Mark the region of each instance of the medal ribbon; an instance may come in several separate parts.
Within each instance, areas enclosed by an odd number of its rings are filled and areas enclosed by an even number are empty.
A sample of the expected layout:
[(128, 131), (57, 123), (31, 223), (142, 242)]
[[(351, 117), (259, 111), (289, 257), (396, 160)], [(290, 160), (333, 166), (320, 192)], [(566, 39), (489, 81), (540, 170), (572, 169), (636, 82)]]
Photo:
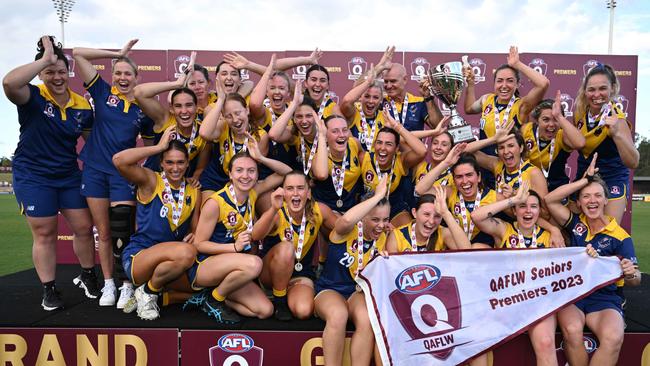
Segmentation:
[(408, 100), (408, 93), (406, 93), (404, 98), (402, 106), (402, 110), (401, 115), (399, 113), (396, 106), (395, 102), (391, 98), (390, 104), (392, 117), (395, 118), (399, 118), (399, 121), (403, 126), (406, 121), (406, 115), (408, 108), (409, 101)]
[(326, 92), (321, 103), (319, 107), (318, 113), (318, 117), (321, 118), (323, 117), (324, 112), (327, 102), (329, 99), (329, 92)]
[[(305, 239), (306, 223), (307, 221), (305, 212), (303, 211), (301, 223), (299, 231), (297, 247), (296, 246), (295, 255), (296, 261), (299, 262), (301, 258), (303, 248)], [(287, 216), (291, 221), (291, 216), (287, 215)], [(293, 231), (293, 226), (290, 221), (290, 223)]]
[[(537, 248), (537, 238), (539, 231), (539, 226), (535, 225), (535, 227), (533, 231), (533, 235), (532, 235), (530, 248)], [(518, 245), (514, 247), (517, 248), (526, 248), (525, 241), (524, 237), (521, 231), (517, 227), (518, 239)]]
[(395, 162), (396, 155), (394, 155), (389, 173), (382, 173), (382, 172), (376, 159), (376, 155), (374, 160), (373, 161), (374, 165), (377, 175), (378, 180), (380, 180), (385, 176), (383, 175), (389, 174), (387, 192), (386, 198), (387, 196), (387, 199), (390, 195), (391, 191), (390, 191), (392, 183), (393, 174)]
[(338, 165), (334, 161), (330, 153), (330, 157), (332, 160), (332, 169), (331, 174), (332, 180), (336, 193), (340, 200), (342, 196), (344, 184), (345, 173), (345, 169), (347, 154), (348, 147), (346, 147), (340, 169), (339, 168), (337, 173)]
[(304, 175), (308, 175), (311, 169), (313, 159), (315, 155), (317, 149), (318, 143), (318, 130), (315, 135), (310, 153), (307, 162), (305, 158), (306, 156), (306, 145), (304, 137), (300, 135), (301, 153), (303, 168)]
[[(474, 229), (475, 224), (471, 219), (468, 213), (463, 196), (459, 191), (459, 199), (461, 216), (463, 225), (463, 229), (466, 233), (468, 235), (468, 239), (472, 240), (472, 236)], [(477, 193), (475, 197), (474, 204), (474, 210), (480, 207), (480, 205), (482, 194), (481, 190), (477, 190)]]
[[(377, 117), (374, 119), (372, 124), (367, 121), (362, 107), (359, 111), (361, 122), (361, 132), (359, 137), (361, 142), (366, 145), (366, 151), (371, 151), (377, 125)], [(368, 131), (368, 125), (371, 125), (370, 131)]]
[(178, 197), (178, 201), (176, 202), (173, 197), (172, 193), (171, 186), (166, 176), (165, 172), (161, 172), (161, 178), (164, 184), (163, 199), (163, 204), (169, 204), (172, 209), (172, 221), (175, 226), (178, 226), (184, 204), (185, 186), (185, 180), (182, 181), (179, 191)]
[(506, 108), (501, 123), (499, 120), (500, 113), (497, 107), (497, 98), (496, 94), (494, 97), (494, 103), (493, 107), (494, 111), (494, 115), (495, 129), (498, 130), (501, 128), (506, 126), (508, 122), (511, 109), (516, 99), (513, 94)]
[(552, 162), (554, 157), (553, 158), (555, 147), (555, 137), (551, 140), (550, 145), (549, 154), (548, 169), (544, 167), (544, 165), (543, 160), (541, 156), (542, 154), (542, 150), (540, 150), (540, 141), (541, 141), (539, 137), (539, 126), (537, 126), (537, 130), (535, 131), (535, 135), (537, 146), (538, 151), (540, 154), (540, 166), (545, 177), (546, 178), (548, 178), (548, 176)]
[(237, 199), (233, 184), (231, 182), (228, 186), (229, 192), (234, 202), (235, 208), (236, 206), (237, 213), (241, 215), (247, 228), (247, 232), (252, 232), (252, 228), (253, 226), (252, 222), (253, 220), (252, 215), (253, 217), (253, 212), (251, 206), (249, 198), (246, 203), (247, 205), (246, 209), (249, 214), (249, 220), (245, 220), (245, 216), (246, 210), (242, 215)]
[[(357, 239), (356, 243), (357, 259), (357, 267), (355, 273), (355, 279), (357, 278), (360, 271), (363, 266), (364, 243), (363, 234), (363, 225), (362, 221), (358, 221), (357, 226)], [(375, 241), (374, 239), (372, 245), (370, 249), (370, 259), (374, 255), (375, 249)]]

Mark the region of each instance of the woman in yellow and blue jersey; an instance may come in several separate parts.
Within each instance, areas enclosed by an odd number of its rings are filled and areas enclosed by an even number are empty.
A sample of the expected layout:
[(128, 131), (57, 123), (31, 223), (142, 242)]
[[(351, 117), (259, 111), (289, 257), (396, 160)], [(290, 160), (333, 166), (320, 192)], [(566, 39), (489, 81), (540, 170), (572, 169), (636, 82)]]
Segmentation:
[[(165, 131), (157, 145), (129, 149), (119, 152), (113, 157), (113, 161), (120, 174), (137, 186), (137, 196), (138, 204), (136, 212), (137, 229), (127, 246), (123, 249), (122, 256), (123, 267), (132, 283), (139, 286), (135, 292), (138, 316), (145, 320), (152, 320), (159, 317), (158, 299), (164, 287), (174, 287), (189, 290), (189, 281), (185, 273), (192, 265), (197, 252), (192, 243), (199, 214), (194, 213), (200, 198), (198, 190), (190, 184), (185, 177), (185, 172), (189, 165), (189, 154), (184, 144), (172, 137), (176, 130), (176, 126), (170, 126)], [(159, 153), (161, 162), (161, 172), (155, 172), (139, 165), (140, 160)]]
[(626, 119), (625, 112), (612, 100), (618, 93), (620, 85), (614, 71), (611, 66), (598, 63), (595, 67), (589, 70), (581, 85), (576, 98), (576, 110), (574, 120), (578, 129), (585, 136), (586, 142), (578, 157), (578, 166), (577, 177), (582, 176), (595, 153), (598, 153), (597, 166), (609, 189), (608, 195), (609, 202), (606, 208), (606, 214), (612, 216), (620, 223), (626, 208), (627, 200), (630, 193), (629, 187), (630, 169), (634, 169), (638, 166), (640, 155), (635, 147), (631, 130), (631, 125)]
[[(362, 176), (365, 193), (375, 190), (381, 177), (385, 175), (389, 176), (389, 200), (391, 204), (391, 223), (395, 226), (400, 226), (410, 221), (409, 204), (413, 195), (413, 188), (409, 170), (422, 161), (426, 153), (426, 148), (422, 142), (402, 125), (395, 121), (388, 113), (383, 111), (385, 126), (380, 131), (375, 142), (374, 151), (364, 155), (362, 166)], [(399, 152), (400, 136), (411, 149), (403, 153)]]
[(303, 172), (294, 171), (284, 177), (282, 188), (278, 188), (271, 196), (271, 207), (265, 211), (253, 227), (252, 240), (263, 240), (261, 255), (263, 259), (263, 266), (259, 281), (265, 286), (272, 288), (276, 320), (287, 321), (292, 320), (292, 315), (299, 319), (306, 319), (312, 316), (314, 305), (314, 283), (316, 276), (313, 266), (316, 239), (321, 229), (327, 232), (332, 230), (337, 217), (325, 204), (314, 201), (311, 195), (310, 180)]
[[(507, 199), (494, 202), (476, 209), (472, 213), (471, 217), (481, 231), (493, 236), (496, 244), (494, 248), (551, 248), (551, 234), (539, 226), (537, 222), (540, 215), (542, 203), (540, 196), (534, 191), (529, 191), (528, 182), (524, 182), (518, 190), (516, 195)], [(556, 325), (556, 317), (554, 313), (529, 329), (528, 333), (535, 352), (537, 365), (557, 365), (557, 359), (554, 341)], [(512, 208), (517, 221), (511, 224), (496, 217), (492, 214)]]
[[(425, 194), (419, 197), (416, 207), (412, 209), (413, 221), (392, 230), (388, 236), (386, 244), (386, 251), (390, 253), (436, 251), (464, 249), (471, 249), (471, 244), (467, 236), (447, 207), (445, 188), (439, 185), (433, 188), (434, 194)], [(446, 224), (446, 228), (440, 225), (443, 219)]]
[[(104, 278), (104, 288), (99, 302), (101, 306), (111, 306), (116, 304), (116, 287), (113, 280), (113, 270), (116, 269), (116, 277), (123, 280), (117, 306), (122, 309), (134, 291), (122, 270), (120, 263), (115, 267), (114, 258), (119, 257), (120, 251), (128, 241), (134, 229), (135, 203), (135, 187), (119, 174), (112, 162), (114, 154), (126, 149), (135, 147), (138, 136), (145, 138), (152, 138), (153, 121), (143, 112), (135, 99), (134, 90), (137, 83), (138, 69), (136, 64), (126, 56), (138, 40), (130, 40), (120, 51), (114, 51), (76, 47), (73, 52), (77, 67), (86, 88), (94, 102), (95, 123), (80, 156), (84, 163), (82, 178), (81, 193), (86, 197), (99, 237), (99, 256)], [(116, 59), (112, 64), (112, 79), (110, 84), (101, 77), (90, 61), (104, 58)]]
[[(464, 67), (464, 72), (467, 84), (464, 106), (465, 114), (481, 114), (480, 127), (480, 140), (493, 136), (497, 130), (514, 121), (514, 126), (518, 128), (527, 121), (528, 115), (543, 97), (550, 83), (546, 77), (519, 60), (518, 47), (511, 46), (507, 58), (507, 63), (498, 67), (494, 74), (494, 92), (484, 95), (477, 99), (474, 92), (475, 76), (469, 64)], [(519, 96), (520, 72), (532, 82), (532, 89), (523, 97)], [(487, 172), (483, 172), (485, 182), (491, 188), (495, 189), (495, 182)], [(497, 155), (496, 146), (486, 146), (482, 151), (487, 154), (493, 156)]]
[(341, 365), (343, 357), (346, 327), (349, 317), (353, 321), (355, 328), (350, 349), (351, 362), (355, 365), (369, 365), (374, 346), (374, 336), (368, 317), (365, 300), (362, 292), (356, 290), (355, 279), (362, 268), (380, 251), (384, 251), (386, 236), (385, 232), (389, 224), (390, 204), (386, 198), (388, 177), (384, 176), (378, 183), (374, 192), (366, 195), (366, 199), (353, 207), (336, 220), (335, 226), (329, 236), (329, 247), (324, 268), (316, 284), (315, 314), (326, 322), (323, 334), (323, 353), (326, 364)]
[[(3, 79), (3, 88), (8, 99), (17, 106), (20, 126), (20, 136), (13, 160), (13, 185), (16, 199), (30, 226), (33, 238), (32, 258), (40, 281), (43, 285), (42, 307), (47, 311), (62, 308), (64, 304), (55, 286), (57, 214), (60, 210), (74, 234), (73, 246), (82, 268), (82, 274), (74, 279), (75, 284), (85, 290), (86, 296), (96, 298), (99, 294), (94, 267), (94, 252), (91, 217), (84, 197), (80, 195), (81, 175), (77, 161), (76, 147), (78, 138), (82, 135), (86, 136), (93, 125), (93, 114), (90, 104), (80, 95), (73, 92), (68, 86), (69, 66), (60, 44), (55, 44), (52, 36), (43, 36), (39, 41), (35, 61), (18, 67), (9, 72)], [(44, 83), (37, 86), (29, 83), (37, 75)]]
[(316, 111), (320, 119), (324, 119), (333, 114), (341, 114), (340, 109), (334, 100), (331, 98), (329, 89), (330, 85), (330, 76), (328, 71), (323, 65), (315, 64), (307, 69), (306, 78), (304, 81), (304, 96), (312, 99), (318, 107)]
[[(188, 301), (197, 305), (213, 319), (221, 323), (237, 323), (240, 319), (238, 313), (248, 317), (268, 318), (273, 312), (273, 306), (258, 286), (251, 281), (259, 275), (262, 268), (262, 260), (257, 256), (249, 253), (254, 250), (251, 235), (255, 214), (254, 208), (258, 194), (269, 191), (282, 184), (282, 176), (287, 174), (292, 170), (286, 164), (264, 157), (259, 150), (258, 143), (253, 139), (249, 139), (247, 151), (242, 151), (236, 154), (230, 159), (228, 168), (230, 180), (224, 188), (213, 193), (204, 201), (194, 243), (199, 253), (193, 266), (190, 271), (190, 283), (195, 290), (206, 289)], [(277, 172), (262, 181), (258, 181), (258, 163), (265, 164)]]
[[(582, 178), (556, 189), (545, 197), (546, 204), (554, 219), (567, 229), (571, 238), (571, 245), (585, 247), (589, 255), (615, 256), (619, 258), (624, 278), (614, 284), (601, 288), (573, 304), (560, 310), (558, 314), (558, 321), (564, 337), (564, 351), (570, 364), (587, 364), (588, 356), (583, 343), (583, 329), (586, 324), (599, 340), (599, 346), (591, 358), (591, 365), (616, 365), (622, 344), (625, 325), (622, 306), (623, 299), (619, 294), (618, 288), (624, 286), (639, 286), (641, 279), (632, 239), (628, 233), (617, 223), (616, 219), (606, 214), (605, 208), (608, 204), (608, 196), (609, 190), (606, 183), (597, 175), (598, 169), (596, 160), (600, 154), (596, 153)], [(577, 192), (577, 205), (580, 210), (580, 214), (573, 213), (561, 203), (563, 199)]]

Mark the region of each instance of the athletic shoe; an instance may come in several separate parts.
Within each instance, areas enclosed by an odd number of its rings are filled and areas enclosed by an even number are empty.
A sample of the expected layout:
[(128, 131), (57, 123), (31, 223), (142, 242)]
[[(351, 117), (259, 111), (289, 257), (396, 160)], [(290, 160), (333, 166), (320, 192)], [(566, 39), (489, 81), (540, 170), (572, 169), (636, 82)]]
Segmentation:
[(205, 301), (210, 295), (210, 291), (213, 289), (206, 289), (196, 292), (183, 304), (182, 309), (184, 311), (195, 309), (200, 309)]
[(144, 291), (144, 286), (148, 286), (145, 284), (136, 289), (134, 295), (137, 302), (137, 313), (140, 318), (144, 320), (153, 320), (159, 318), (159, 308), (157, 303), (158, 295), (148, 293)]
[(134, 296), (134, 292), (133, 285), (130, 283), (123, 283), (123, 285), (118, 289), (120, 290), (120, 294), (119, 298), (117, 302), (117, 308), (120, 309), (124, 309), (125, 306), (128, 301)]
[(114, 306), (116, 302), (116, 294), (117, 290), (114, 284), (115, 283), (105, 283), (105, 284), (101, 291), (102, 295), (99, 301), (99, 305), (102, 306)]
[(73, 284), (78, 287), (84, 290), (85, 296), (92, 299), (95, 299), (99, 296), (100, 292), (98, 284), (98, 280), (94, 270), (89, 273), (82, 272), (80, 275), (73, 279)]
[(218, 301), (211, 296), (207, 296), (207, 300), (203, 302), (202, 309), (210, 318), (212, 318), (219, 323), (228, 324), (234, 324), (240, 322), (241, 319), (240, 316), (223, 302)]
[(277, 297), (273, 300), (275, 311), (274, 315), (276, 319), (280, 321), (292, 321), (293, 317), (289, 307), (288, 308), (287, 296)]
[(126, 302), (122, 310), (123, 312), (128, 314), (131, 313), (137, 309), (137, 301), (135, 295), (131, 296)]
[(63, 300), (61, 298), (60, 294), (53, 285), (52, 287), (45, 287), (43, 292), (42, 305), (43, 309), (47, 311), (51, 311), (64, 308)]

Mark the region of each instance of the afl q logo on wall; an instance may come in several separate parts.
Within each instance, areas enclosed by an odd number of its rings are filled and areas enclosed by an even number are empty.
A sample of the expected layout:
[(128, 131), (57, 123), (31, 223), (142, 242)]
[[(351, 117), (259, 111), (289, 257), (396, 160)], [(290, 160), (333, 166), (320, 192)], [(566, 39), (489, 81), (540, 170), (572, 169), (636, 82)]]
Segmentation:
[(530, 67), (534, 70), (543, 75), (546, 75), (547, 69), (547, 65), (543, 59), (539, 58), (535, 58), (529, 63), (529, 67)]
[(478, 58), (473, 58), (469, 60), (469, 64), (475, 76), (474, 81), (475, 84), (485, 81), (485, 77), (486, 65), (484, 61), (482, 59)]
[(210, 366), (229, 366), (233, 365), (244, 366), (263, 366), (263, 349), (254, 345), (253, 339), (247, 335), (238, 333), (231, 333), (223, 336), (218, 340), (217, 345), (209, 349)]
[(453, 333), (461, 327), (461, 304), (455, 277), (443, 277), (437, 267), (427, 264), (419, 264), (407, 268), (400, 273), (395, 280), (396, 289), (389, 296), (390, 302), (393, 309), (406, 333), (415, 341), (422, 341), (424, 346), (432, 357), (443, 360), (447, 359), (456, 346)]
[(574, 100), (569, 94), (562, 93), (560, 96), (560, 100), (561, 104), (565, 117), (571, 117), (573, 116), (573, 112)]
[(414, 59), (411, 63), (411, 80), (420, 81), (424, 79), (430, 67), (430, 63), (423, 57), (419, 57)]
[(175, 72), (174, 77), (177, 78), (181, 76), (185, 71), (190, 61), (190, 56), (184, 55), (179, 55), (174, 61), (174, 68)]
[(292, 79), (297, 80), (305, 80), (306, 78), (307, 66), (305, 65), (300, 65), (293, 68), (293, 70)]
[(583, 65), (583, 69), (584, 75), (585, 76), (588, 74), (589, 70), (598, 65), (598, 61), (596, 60), (591, 59), (593, 60), (589, 60)]
[(625, 117), (629, 116), (627, 112), (629, 101), (624, 95), (618, 95), (613, 98), (613, 100), (617, 108), (618, 109), (624, 113)]
[(353, 57), (348, 63), (348, 69), (349, 73), (348, 76), (348, 80), (357, 80), (367, 69), (367, 62), (361, 57)]

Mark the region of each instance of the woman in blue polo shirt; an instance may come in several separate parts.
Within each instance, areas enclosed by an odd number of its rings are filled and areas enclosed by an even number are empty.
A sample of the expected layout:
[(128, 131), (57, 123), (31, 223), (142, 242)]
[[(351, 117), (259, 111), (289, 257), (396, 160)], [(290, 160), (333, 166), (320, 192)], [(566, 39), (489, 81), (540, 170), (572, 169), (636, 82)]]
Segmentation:
[[(34, 61), (10, 71), (3, 80), (3, 88), (8, 99), (17, 106), (20, 126), (20, 137), (13, 161), (13, 183), (17, 201), (26, 217), (34, 240), (32, 252), (33, 262), (40, 280), (44, 287), (42, 306), (46, 311), (63, 308), (63, 302), (55, 287), (57, 229), (57, 214), (60, 210), (74, 234), (73, 246), (82, 268), (82, 274), (74, 279), (75, 284), (84, 289), (87, 297), (94, 298), (98, 297), (97, 281), (94, 271), (94, 255), (90, 213), (84, 199), (80, 194), (81, 174), (77, 162), (76, 144), (79, 136), (89, 131), (93, 124), (93, 114), (89, 103), (81, 96), (71, 91), (68, 86), (69, 66), (60, 44), (55, 44), (52, 36), (43, 36), (38, 43), (38, 52)], [(37, 75), (44, 83), (36, 86), (29, 83)]]

